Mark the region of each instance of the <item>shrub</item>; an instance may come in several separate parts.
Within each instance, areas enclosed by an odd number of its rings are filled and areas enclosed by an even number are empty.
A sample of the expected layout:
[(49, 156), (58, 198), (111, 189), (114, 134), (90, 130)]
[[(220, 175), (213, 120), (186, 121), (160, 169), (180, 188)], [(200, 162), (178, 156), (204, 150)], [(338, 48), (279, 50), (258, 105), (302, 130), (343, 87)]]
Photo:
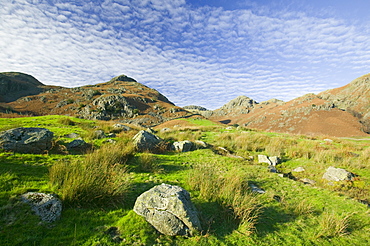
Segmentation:
[(93, 204), (91, 205), (107, 204), (114, 205), (118, 203), (122, 203), (125, 195), (128, 190), (130, 185), (125, 164), (129, 157), (133, 155), (133, 146), (124, 146), (121, 144), (114, 145), (106, 145), (92, 153), (87, 154), (84, 160), (75, 160), (71, 162), (61, 161), (54, 164), (50, 169), (49, 175), (51, 184), (59, 191), (63, 200), (68, 204), (75, 204), (82, 205)]

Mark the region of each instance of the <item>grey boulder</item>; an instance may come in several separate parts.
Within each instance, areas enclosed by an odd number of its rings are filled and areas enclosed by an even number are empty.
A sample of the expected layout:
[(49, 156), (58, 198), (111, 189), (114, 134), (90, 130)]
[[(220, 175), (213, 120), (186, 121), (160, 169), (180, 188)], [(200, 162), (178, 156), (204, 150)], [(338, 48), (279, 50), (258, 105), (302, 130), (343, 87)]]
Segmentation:
[(187, 140), (184, 141), (174, 142), (172, 147), (175, 151), (180, 152), (187, 152), (191, 151), (193, 147), (193, 143), (191, 141)]
[(72, 141), (67, 144), (67, 149), (76, 149), (85, 147), (88, 144), (82, 139), (76, 139)]
[(19, 127), (21, 128), (16, 128), (1, 132), (0, 135), (0, 148), (8, 151), (12, 151), (20, 153), (24, 153), (41, 154), (47, 150), (51, 149), (52, 145), (53, 133), (47, 129), (43, 128), (27, 128)]
[(350, 172), (346, 171), (345, 169), (337, 168), (330, 166), (326, 171), (323, 176), (322, 178), (327, 180), (330, 181), (336, 181), (353, 180), (351, 179), (355, 176)]
[(140, 195), (137, 199), (134, 206), (134, 211), (145, 218), (148, 222), (162, 234), (173, 236), (177, 235), (190, 236), (196, 231), (201, 230), (201, 227), (197, 212), (191, 201), (189, 193), (181, 187), (165, 184), (158, 185)]
[(141, 130), (133, 137), (133, 141), (136, 148), (140, 151), (150, 150), (154, 150), (162, 140), (160, 138), (153, 134), (147, 131)]

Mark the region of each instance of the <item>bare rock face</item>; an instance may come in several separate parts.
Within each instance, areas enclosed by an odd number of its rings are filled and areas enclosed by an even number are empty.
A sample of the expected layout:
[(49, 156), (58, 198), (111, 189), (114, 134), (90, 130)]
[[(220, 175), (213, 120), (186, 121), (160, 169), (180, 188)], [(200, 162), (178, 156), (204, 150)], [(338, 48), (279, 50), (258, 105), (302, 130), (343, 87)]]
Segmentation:
[(0, 135), (0, 148), (5, 150), (12, 151), (20, 153), (26, 153), (41, 154), (48, 150), (52, 147), (52, 143), (53, 133), (47, 129), (43, 128), (25, 128), (21, 127), (1, 132)]
[(347, 171), (347, 170), (330, 166), (324, 174), (322, 178), (325, 179), (329, 181), (336, 181), (353, 180), (351, 179), (355, 176), (352, 173)]
[(50, 194), (31, 192), (29, 192), (25, 194), (21, 195), (23, 202), (30, 204), (31, 207), (34, 212), (40, 217), (42, 221), (49, 222), (53, 222), (60, 218), (62, 210), (62, 203), (60, 199), (55, 195), (54, 194)]
[(138, 214), (142, 216), (161, 233), (172, 236), (178, 235), (191, 236), (196, 231), (201, 230), (201, 227), (197, 212), (190, 199), (190, 195), (187, 191), (180, 187), (166, 184), (162, 184), (154, 187), (140, 195), (135, 202), (134, 211)]
[(141, 130), (143, 131), (138, 132), (133, 138), (134, 144), (139, 151), (149, 150), (154, 150), (157, 146), (162, 140), (160, 138), (153, 134), (147, 131)]

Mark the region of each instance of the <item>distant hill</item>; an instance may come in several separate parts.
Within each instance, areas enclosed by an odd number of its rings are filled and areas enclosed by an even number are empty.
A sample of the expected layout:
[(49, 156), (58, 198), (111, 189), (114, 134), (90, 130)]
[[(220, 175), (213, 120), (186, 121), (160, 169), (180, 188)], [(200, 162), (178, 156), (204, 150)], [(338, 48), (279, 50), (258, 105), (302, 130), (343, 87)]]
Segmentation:
[(117, 120), (127, 123), (140, 125), (146, 127), (156, 125), (171, 119), (185, 116), (191, 114), (185, 110), (176, 106), (163, 95), (157, 91), (146, 86), (129, 77), (122, 75), (116, 77), (107, 82), (98, 84), (72, 88), (45, 86), (35, 79), (31, 80), (32, 76), (21, 74), (21, 77), (17, 77), (20, 85), (26, 85), (28, 86), (11, 87), (12, 91), (16, 94), (22, 92), (27, 88), (34, 93), (28, 93), (14, 101), (6, 101), (0, 105), (3, 109), (6, 108), (15, 114), (40, 115), (48, 115), (52, 114), (61, 115), (69, 115), (87, 119), (100, 120)]
[(27, 74), (14, 72), (4, 72), (0, 74), (0, 102), (9, 102), (14, 101), (21, 97), (25, 96), (38, 94), (44, 90), (43, 87), (44, 85), (32, 76)]
[(219, 109), (214, 110), (210, 115), (210, 119), (231, 125), (236, 124), (252, 128), (276, 132), (286, 132), (295, 134), (324, 135), (341, 137), (356, 136), (369, 136), (370, 128), (370, 73), (357, 79), (345, 86), (323, 92), (317, 95), (313, 94), (308, 94), (290, 101), (285, 102), (274, 99), (264, 102), (258, 103), (247, 97), (242, 96), (232, 100)]

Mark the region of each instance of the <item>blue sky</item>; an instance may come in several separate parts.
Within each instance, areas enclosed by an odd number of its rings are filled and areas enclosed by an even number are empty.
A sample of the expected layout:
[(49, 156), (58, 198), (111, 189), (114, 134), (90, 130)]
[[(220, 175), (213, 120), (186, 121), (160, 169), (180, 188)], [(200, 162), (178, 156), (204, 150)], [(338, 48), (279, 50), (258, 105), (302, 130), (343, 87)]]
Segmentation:
[(194, 104), (213, 109), (218, 108), (239, 95), (249, 96), (259, 102), (274, 98), (287, 101), (307, 93), (316, 93), (347, 84), (354, 79), (370, 72), (370, 0), (335, 0), (242, 0), (238, 1), (216, 0), (93, 0), (0, 0), (0, 72), (17, 71), (31, 74), (45, 84), (72, 87), (105, 82), (118, 75), (125, 74), (150, 87), (158, 90), (179, 106)]

